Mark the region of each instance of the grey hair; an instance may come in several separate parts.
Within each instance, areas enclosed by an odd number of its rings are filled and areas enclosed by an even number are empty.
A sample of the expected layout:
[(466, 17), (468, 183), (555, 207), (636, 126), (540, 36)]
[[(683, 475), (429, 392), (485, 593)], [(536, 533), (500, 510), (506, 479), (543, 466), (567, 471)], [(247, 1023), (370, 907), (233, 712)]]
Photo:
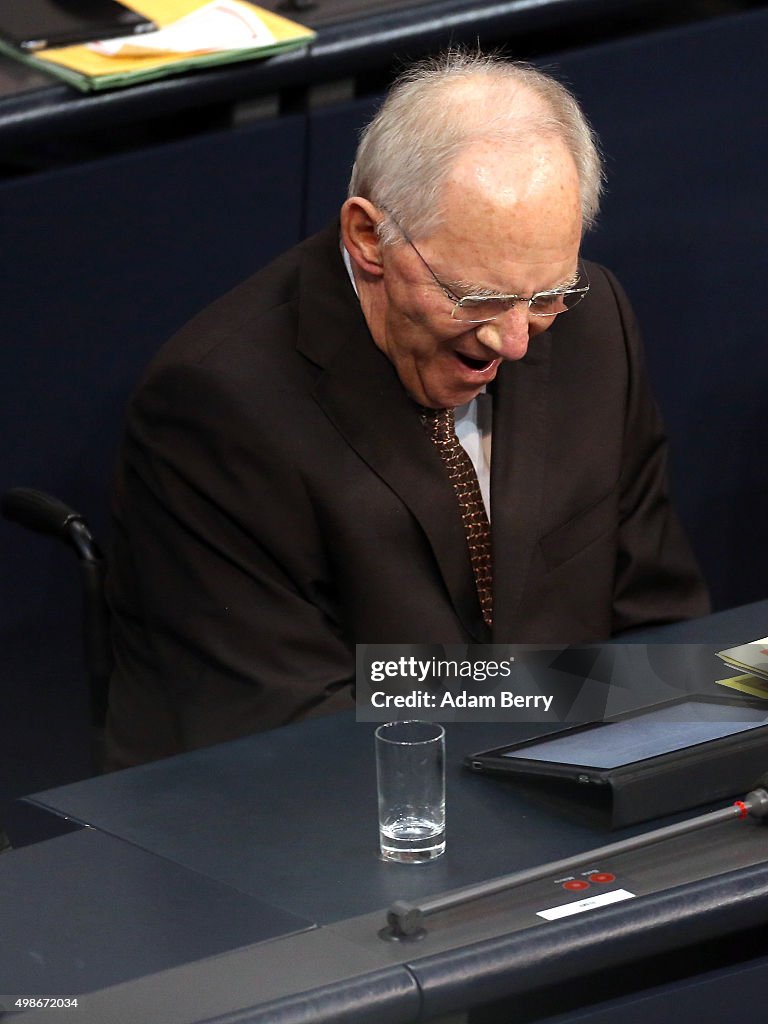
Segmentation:
[[(533, 137), (558, 137), (565, 143), (575, 162), (579, 178), (584, 229), (595, 223), (604, 176), (596, 137), (574, 96), (558, 80), (524, 63), (506, 61), (493, 56), (454, 50), (415, 64), (398, 78), (378, 112), (361, 135), (347, 195), (364, 197), (389, 214), (413, 237), (427, 236), (439, 226), (442, 215), (439, 194), (459, 154), (471, 143), (490, 140), (521, 144)], [(398, 240), (396, 228), (388, 217), (380, 224), (380, 236), (386, 244)]]

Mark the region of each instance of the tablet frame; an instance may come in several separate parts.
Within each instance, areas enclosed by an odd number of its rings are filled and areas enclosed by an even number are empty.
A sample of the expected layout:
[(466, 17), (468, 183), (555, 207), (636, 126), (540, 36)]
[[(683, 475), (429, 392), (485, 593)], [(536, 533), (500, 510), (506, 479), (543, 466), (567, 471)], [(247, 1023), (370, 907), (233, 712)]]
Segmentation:
[(506, 777), (520, 782), (538, 780), (572, 787), (571, 796), (587, 788), (592, 796), (602, 794), (609, 807), (613, 827), (653, 818), (742, 793), (753, 786), (759, 776), (768, 771), (768, 722), (731, 735), (697, 743), (674, 751), (656, 755), (613, 768), (606, 768), (522, 758), (505, 758), (503, 754), (589, 730), (596, 730), (616, 722), (640, 718), (656, 710), (689, 702), (715, 704), (733, 708), (760, 708), (768, 716), (768, 703), (762, 700), (695, 693), (688, 693), (679, 697), (608, 717), (604, 721), (584, 723), (467, 755), (463, 761), (464, 767), (476, 773)]

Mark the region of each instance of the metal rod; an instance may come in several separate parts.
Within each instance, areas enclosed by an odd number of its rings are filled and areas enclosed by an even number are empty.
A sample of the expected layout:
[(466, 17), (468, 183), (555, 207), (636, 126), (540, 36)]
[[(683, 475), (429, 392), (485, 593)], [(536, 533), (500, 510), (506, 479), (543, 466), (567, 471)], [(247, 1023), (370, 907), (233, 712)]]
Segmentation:
[(740, 801), (722, 809), (565, 858), (488, 881), (466, 886), (415, 904), (399, 901), (393, 904), (387, 914), (387, 928), (378, 934), (387, 939), (416, 939), (424, 936), (423, 920), (427, 916), (549, 876), (573, 870), (586, 862), (632, 851), (689, 833), (724, 821), (748, 816), (763, 817), (768, 813), (768, 793), (763, 789), (756, 789)]

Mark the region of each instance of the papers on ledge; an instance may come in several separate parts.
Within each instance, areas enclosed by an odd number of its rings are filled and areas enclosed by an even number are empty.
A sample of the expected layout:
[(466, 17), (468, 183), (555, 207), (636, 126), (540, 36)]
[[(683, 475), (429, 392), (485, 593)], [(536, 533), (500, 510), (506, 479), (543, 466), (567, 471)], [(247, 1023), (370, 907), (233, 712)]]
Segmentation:
[(263, 57), (276, 53), (305, 46), (315, 38), (314, 31), (279, 15), (242, 0), (123, 0), (128, 5), (160, 26), (157, 32), (106, 41), (97, 48), (92, 44), (47, 49), (28, 55), (3, 44), (0, 49), (23, 62), (62, 78), (84, 92), (127, 86), (203, 67)]
[(741, 675), (717, 681), (718, 684), (752, 696), (768, 699), (768, 637), (719, 652), (717, 656), (728, 665), (740, 670)]
[(85, 44), (89, 50), (107, 57), (135, 57), (184, 54), (188, 55), (269, 46), (276, 42), (275, 36), (254, 8), (233, 0), (213, 0), (189, 14), (156, 31)]

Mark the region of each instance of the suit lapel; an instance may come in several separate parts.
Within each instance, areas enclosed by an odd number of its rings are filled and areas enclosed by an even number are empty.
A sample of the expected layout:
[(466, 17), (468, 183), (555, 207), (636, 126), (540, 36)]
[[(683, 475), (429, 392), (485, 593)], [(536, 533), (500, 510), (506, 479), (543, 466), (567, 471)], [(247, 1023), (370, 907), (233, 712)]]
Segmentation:
[(373, 343), (334, 241), (335, 253), (330, 252), (321, 273), (322, 281), (302, 282), (299, 299), (299, 350), (322, 367), (313, 396), (347, 442), (365, 462), (402, 500), (421, 526), (431, 546), (454, 608), (468, 634), (478, 641), (489, 639), (478, 601), (465, 536), (455, 494), (439, 456), (419, 420), (418, 409), (405, 392), (390, 361)]
[(549, 331), (532, 340), (529, 352), (523, 360), (503, 365), (495, 386), (493, 421), (492, 464), (492, 532), (494, 583), (494, 640), (498, 642), (520, 642), (521, 637), (512, 636), (512, 626), (523, 592), (532, 554), (537, 540), (543, 489), (551, 349), (552, 341)]

